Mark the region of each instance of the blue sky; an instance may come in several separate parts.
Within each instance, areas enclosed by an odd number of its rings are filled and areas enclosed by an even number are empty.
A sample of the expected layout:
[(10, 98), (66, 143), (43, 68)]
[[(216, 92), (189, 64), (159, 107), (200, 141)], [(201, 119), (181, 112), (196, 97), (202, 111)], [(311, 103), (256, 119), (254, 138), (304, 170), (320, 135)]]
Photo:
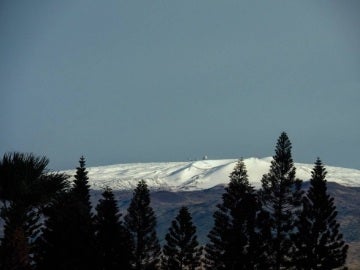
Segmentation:
[(360, 169), (360, 124), (360, 2), (356, 0), (282, 1), (216, 1), (212, 0), (182, 1), (125, 1), (73, 0), (55, 1), (49, 0), (17, 1), (3, 0), (0, 4), (0, 124), (0, 154), (10, 151), (32, 152), (50, 158), (50, 169), (66, 169), (75, 167), (81, 154), (86, 155), (89, 166), (129, 162), (178, 161), (199, 158), (206, 154), (210, 158), (264, 157), (273, 155), (276, 141), (282, 130), (287, 132), (293, 144), (294, 161), (312, 163), (318, 155), (327, 164)]

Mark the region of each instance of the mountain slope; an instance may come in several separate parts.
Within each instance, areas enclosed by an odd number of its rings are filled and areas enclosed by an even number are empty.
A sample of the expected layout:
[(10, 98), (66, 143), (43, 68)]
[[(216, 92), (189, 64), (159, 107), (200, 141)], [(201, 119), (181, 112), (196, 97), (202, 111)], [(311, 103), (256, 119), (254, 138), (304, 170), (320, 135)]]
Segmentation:
[[(213, 187), (220, 184), (226, 184), (228, 181), (228, 177), (238, 160), (232, 159), (225, 159), (223, 160), (207, 160), (180, 162), (144, 163), (121, 164), (106, 166), (92, 167), (88, 168), (89, 172), (89, 181), (93, 190), (99, 190), (107, 186), (115, 190), (132, 190), (140, 179), (146, 180), (149, 187), (153, 190), (184, 191), (190, 191), (206, 189)], [(330, 182), (335, 182), (344, 186), (355, 187), (360, 187), (360, 170), (326, 166), (328, 172), (327, 179)], [(245, 164), (247, 168), (250, 182), (256, 188), (260, 187), (262, 175), (268, 172), (272, 158), (249, 158), (244, 160)], [(313, 164), (309, 164), (295, 163), (297, 177), (303, 180), (309, 180)], [(69, 170), (64, 172), (70, 175), (74, 175), (75, 170)]]
[[(217, 204), (221, 202), (221, 197), (224, 192), (224, 185), (219, 185), (208, 189), (189, 191), (175, 191), (154, 190), (151, 193), (151, 204), (155, 211), (157, 218), (157, 232), (162, 241), (170, 225), (171, 220), (175, 218), (181, 206), (187, 206), (193, 217), (194, 224), (197, 226), (197, 233), (199, 241), (204, 244), (208, 241), (207, 236), (213, 224), (213, 215)], [(350, 246), (348, 260), (349, 265), (351, 265), (350, 269), (360, 269), (360, 259), (359, 255), (360, 247), (360, 187), (347, 187), (329, 181), (328, 185), (329, 193), (335, 198), (335, 202), (338, 212), (338, 220), (340, 223), (340, 228), (346, 241)], [(128, 190), (116, 190), (115, 196), (119, 203), (121, 213), (125, 214), (132, 196), (132, 191)], [(101, 196), (101, 190), (94, 190), (92, 193), (93, 205), (95, 205)], [(308, 188), (309, 182), (304, 182), (304, 188)]]
[[(156, 213), (158, 220), (157, 230), (162, 240), (170, 224), (169, 220), (175, 217), (179, 208), (184, 205), (188, 206), (198, 230), (199, 239), (203, 244), (207, 242), (207, 235), (213, 223), (212, 215), (224, 191), (224, 186), (229, 182), (229, 175), (238, 160), (232, 159), (226, 160), (208, 160), (181, 162), (122, 164), (89, 168), (89, 180), (92, 190), (93, 207), (95, 206), (101, 194), (103, 187), (108, 186), (113, 189), (122, 213), (125, 213), (132, 196), (132, 192), (139, 180), (145, 179), (151, 190), (151, 203)], [(358, 254), (360, 247), (360, 207), (360, 170), (326, 166), (329, 191), (331, 195), (335, 197), (335, 202), (339, 213), (338, 217), (345, 239), (350, 245), (348, 262), (352, 267), (348, 269), (359, 269), (360, 261)], [(249, 158), (244, 160), (251, 184), (257, 188), (260, 188), (262, 175), (268, 172), (272, 158)], [(313, 164), (307, 164), (295, 163), (297, 177), (305, 181), (310, 179)], [(75, 170), (64, 171), (70, 175), (75, 175)], [(308, 188), (308, 183), (304, 182), (304, 188)]]

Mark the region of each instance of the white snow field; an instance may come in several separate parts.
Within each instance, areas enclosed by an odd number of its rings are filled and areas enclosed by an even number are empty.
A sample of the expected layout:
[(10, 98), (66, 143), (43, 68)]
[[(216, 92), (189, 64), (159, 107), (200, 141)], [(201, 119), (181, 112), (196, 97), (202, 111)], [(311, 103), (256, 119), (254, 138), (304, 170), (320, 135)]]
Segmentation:
[[(100, 190), (107, 186), (115, 190), (127, 190), (135, 188), (139, 180), (145, 180), (151, 190), (187, 191), (207, 189), (220, 184), (227, 184), (229, 180), (229, 176), (237, 162), (237, 159), (225, 159), (221, 160), (205, 160), (182, 162), (135, 163), (93, 167), (88, 167), (89, 182), (93, 190)], [(325, 166), (327, 173), (327, 182), (335, 182), (345, 186), (356, 187), (360, 187), (360, 170), (328, 166)], [(269, 157), (265, 158), (248, 158), (244, 160), (248, 173), (250, 183), (256, 188), (260, 188), (262, 176), (268, 172), (272, 158)], [(296, 171), (296, 177), (305, 181), (310, 179), (312, 169), (314, 165), (310, 164), (295, 163)], [(66, 170), (65, 173), (72, 176), (75, 174), (75, 170)]]

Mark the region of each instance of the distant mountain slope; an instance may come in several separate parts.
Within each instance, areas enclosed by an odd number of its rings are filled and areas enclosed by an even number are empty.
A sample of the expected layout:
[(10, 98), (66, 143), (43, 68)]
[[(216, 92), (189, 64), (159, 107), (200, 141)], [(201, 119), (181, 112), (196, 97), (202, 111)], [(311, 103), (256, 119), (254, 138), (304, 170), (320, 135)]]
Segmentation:
[[(108, 186), (112, 188), (118, 200), (121, 211), (124, 215), (132, 196), (132, 192), (139, 180), (145, 179), (151, 190), (151, 203), (158, 218), (158, 228), (159, 236), (162, 240), (171, 222), (176, 215), (180, 207), (184, 205), (188, 206), (198, 229), (198, 237), (202, 244), (207, 242), (207, 235), (213, 223), (212, 215), (224, 191), (224, 186), (229, 182), (229, 175), (238, 160), (232, 159), (224, 160), (206, 160), (183, 162), (142, 163), (114, 165), (88, 168), (89, 172), (89, 180), (92, 190), (93, 207), (101, 196), (102, 187)], [(350, 245), (349, 258), (348, 262), (354, 267), (349, 269), (359, 269), (360, 263), (359, 251), (360, 247), (360, 170), (326, 166), (328, 173), (327, 177), (330, 194), (335, 197), (336, 206), (339, 213), (338, 217), (344, 237)], [(268, 172), (272, 158), (249, 158), (244, 160), (251, 184), (257, 188), (260, 188), (262, 175)], [(310, 179), (313, 164), (307, 164), (295, 163), (297, 177), (305, 181)], [(70, 175), (75, 175), (75, 170), (64, 171)], [(304, 182), (305, 190), (309, 184)]]
[[(213, 214), (224, 192), (224, 185), (219, 185), (208, 189), (189, 191), (173, 191), (155, 190), (151, 192), (151, 204), (155, 211), (158, 223), (157, 227), (159, 238), (163, 239), (170, 225), (171, 220), (175, 218), (180, 207), (184, 205), (188, 207), (193, 217), (194, 223), (197, 227), (197, 234), (201, 243), (204, 244), (208, 241), (207, 236), (213, 224)], [(336, 207), (339, 213), (338, 218), (342, 232), (346, 241), (350, 246), (348, 262), (353, 266), (349, 269), (360, 269), (360, 257), (358, 252), (360, 251), (360, 187), (347, 187), (329, 181), (328, 186), (329, 193), (335, 198)], [(124, 215), (132, 197), (132, 191), (120, 190), (116, 190), (115, 196), (119, 203), (121, 213)], [(93, 207), (101, 196), (101, 190), (92, 190)], [(308, 188), (308, 182), (304, 182), (304, 188)]]
[[(108, 186), (115, 190), (132, 190), (140, 179), (144, 179), (152, 190), (185, 191), (191, 191), (211, 188), (220, 184), (226, 184), (228, 181), (228, 177), (234, 167), (237, 160), (233, 159), (225, 159), (223, 160), (207, 160), (180, 162), (144, 163), (121, 164), (88, 168), (89, 172), (90, 183), (93, 190), (99, 190), (106, 186)], [(344, 186), (355, 187), (360, 187), (360, 170), (326, 166), (328, 172), (327, 179), (330, 182), (335, 182)], [(260, 187), (260, 182), (263, 174), (268, 172), (272, 157), (268, 158), (249, 158), (244, 160), (248, 173), (251, 184), (257, 188)], [(297, 177), (303, 180), (309, 180), (313, 164), (309, 164), (295, 163)], [(75, 175), (75, 170), (69, 170), (64, 172), (70, 175)]]

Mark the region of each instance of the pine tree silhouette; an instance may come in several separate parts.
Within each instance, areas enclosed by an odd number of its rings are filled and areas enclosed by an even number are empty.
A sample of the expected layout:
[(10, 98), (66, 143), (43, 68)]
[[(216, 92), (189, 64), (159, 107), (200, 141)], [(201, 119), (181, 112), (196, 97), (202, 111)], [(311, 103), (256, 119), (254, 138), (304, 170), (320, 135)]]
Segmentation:
[(46, 218), (42, 236), (39, 240), (40, 251), (39, 252), (39, 269), (70, 269), (82, 270), (97, 269), (96, 260), (95, 231), (93, 221), (93, 216), (91, 210), (90, 193), (87, 174), (84, 157), (81, 157), (79, 162), (81, 166), (77, 167), (73, 188), (68, 192), (60, 195), (54, 198), (53, 202), (46, 208), (45, 213)]
[(82, 253), (78, 231), (78, 216), (77, 211), (74, 211), (76, 205), (71, 193), (67, 191), (67, 193), (60, 194), (54, 198), (51, 204), (44, 209), (45, 219), (44, 225), (41, 236), (38, 240), (39, 249), (37, 259), (37, 270), (43, 270), (52, 269), (57, 270), (70, 269), (68, 270), (83, 269), (85, 267), (79, 267), (81, 256), (78, 260), (77, 255), (79, 251)]
[(297, 216), (297, 212), (300, 210), (302, 193), (301, 188), (301, 181), (295, 178), (296, 170), (293, 163), (291, 152), (291, 143), (286, 133), (284, 131), (278, 139), (269, 173), (263, 176), (262, 181), (262, 188), (260, 192), (262, 199), (263, 209), (268, 215), (269, 219), (264, 223), (271, 228), (270, 238), (266, 240), (268, 248), (267, 254), (271, 269), (281, 269), (285, 267), (290, 267), (293, 261), (293, 257), (292, 250), (293, 244), (291, 240), (292, 236), (295, 232), (295, 224)]
[(77, 238), (73, 239), (77, 242), (72, 245), (77, 246), (79, 250), (76, 254), (79, 268), (87, 269), (94, 269), (96, 264), (95, 263), (96, 257), (95, 234), (95, 230), (93, 222), (92, 206), (90, 199), (90, 186), (88, 182), (88, 173), (86, 169), (85, 163), (85, 159), (82, 155), (79, 161), (79, 165), (76, 169), (74, 184), (73, 188), (71, 190), (71, 198), (74, 204), (74, 212), (77, 216), (74, 230), (78, 230), (77, 234)]
[(86, 169), (85, 163), (85, 159), (82, 155), (79, 161), (79, 165), (76, 169), (76, 174), (74, 175), (75, 181), (74, 179), (74, 184), (72, 189), (72, 193), (73, 193), (75, 198), (77, 201), (82, 203), (84, 208), (84, 212), (85, 210), (89, 216), (88, 218), (92, 219), (92, 211), (91, 213), (92, 208), (90, 200), (90, 186), (88, 182), (88, 178), (89, 179), (87, 175), (88, 173)]
[(200, 259), (202, 251), (202, 249), (199, 245), (196, 234), (196, 228), (193, 223), (191, 215), (189, 212), (187, 207), (182, 207), (179, 212), (174, 221), (173, 220), (168, 232), (165, 237), (166, 242), (163, 248), (162, 269), (165, 270), (192, 270), (199, 269), (201, 263)]
[(110, 188), (106, 188), (102, 194), (102, 199), (100, 199), (96, 209), (97, 213), (95, 217), (96, 241), (98, 252), (98, 261), (99, 269), (106, 270), (131, 269), (132, 243), (129, 232), (124, 227), (120, 219), (121, 215), (118, 208), (113, 192)]
[(134, 268), (137, 270), (141, 270), (156, 269), (159, 263), (160, 247), (155, 228), (156, 228), (156, 216), (150, 204), (150, 196), (148, 187), (144, 180), (140, 180), (133, 194), (133, 197), (128, 208), (127, 213), (124, 219), (125, 223), (125, 226), (130, 232), (134, 241)]
[(243, 161), (239, 160), (233, 171), (230, 175), (230, 182), (222, 197), (222, 203), (217, 206), (218, 210), (214, 214), (214, 226), (208, 236), (210, 241), (205, 248), (205, 264), (207, 269), (253, 269), (261, 263), (261, 251), (259, 239), (260, 234), (256, 232), (256, 217), (260, 210), (260, 205), (253, 187), (249, 183), (246, 168)]
[(339, 228), (339, 224), (336, 220), (337, 212), (334, 204), (334, 200), (327, 192), (326, 170), (323, 165), (319, 157), (315, 163), (313, 170), (309, 188), (306, 195), (303, 199), (303, 208), (298, 225), (299, 232), (296, 239), (297, 249), (297, 269), (338, 269), (345, 265), (348, 247), (345, 243)]

